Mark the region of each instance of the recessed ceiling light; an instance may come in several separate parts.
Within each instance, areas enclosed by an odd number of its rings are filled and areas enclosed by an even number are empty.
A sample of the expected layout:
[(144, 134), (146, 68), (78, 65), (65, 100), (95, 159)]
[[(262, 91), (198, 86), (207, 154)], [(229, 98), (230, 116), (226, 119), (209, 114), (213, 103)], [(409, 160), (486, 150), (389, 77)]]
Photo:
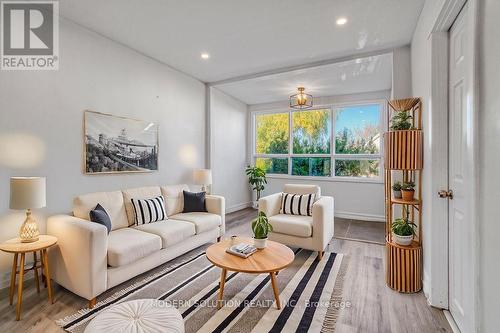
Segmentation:
[(338, 18), (336, 21), (336, 24), (339, 25), (343, 25), (347, 23), (347, 19), (344, 17), (340, 17), (342, 18)]
[(204, 59), (209, 59), (210, 57), (210, 55), (208, 53), (204, 52), (205, 53), (201, 53), (201, 58)]

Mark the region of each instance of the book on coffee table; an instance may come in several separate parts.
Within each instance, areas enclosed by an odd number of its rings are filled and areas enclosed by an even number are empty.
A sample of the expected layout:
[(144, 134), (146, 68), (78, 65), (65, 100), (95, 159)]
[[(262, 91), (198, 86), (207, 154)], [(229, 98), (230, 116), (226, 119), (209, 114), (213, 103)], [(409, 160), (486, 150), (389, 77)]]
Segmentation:
[(243, 258), (247, 258), (251, 255), (257, 251), (257, 249), (252, 245), (247, 244), (243, 243), (240, 243), (232, 246), (226, 249), (226, 252)]

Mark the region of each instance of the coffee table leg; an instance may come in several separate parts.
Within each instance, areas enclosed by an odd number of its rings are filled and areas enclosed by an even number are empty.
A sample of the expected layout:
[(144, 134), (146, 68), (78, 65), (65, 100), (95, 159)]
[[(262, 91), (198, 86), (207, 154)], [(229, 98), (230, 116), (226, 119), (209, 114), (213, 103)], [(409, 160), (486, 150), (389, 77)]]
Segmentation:
[(225, 282), (227, 274), (227, 270), (223, 268), (221, 272), (221, 277), (220, 284), (219, 295), (217, 305), (217, 309), (220, 309), (221, 307), (222, 300), (223, 296)]
[(16, 309), (16, 321), (20, 320), (21, 309), (22, 303), (22, 297), (23, 285), (24, 273), (25, 253), (21, 253), (20, 263), (19, 270), (19, 274), (18, 291)]
[(16, 281), (17, 269), (18, 253), (15, 253), (14, 256), (12, 268), (10, 285), (9, 300), (11, 306), (13, 303), (13, 298), (15, 290), (15, 283)]
[(277, 309), (280, 310), (281, 308), (281, 306), (279, 296), (279, 291), (277, 286), (276, 277), (276, 272), (271, 272), (270, 275), (272, 286), (275, 298)]

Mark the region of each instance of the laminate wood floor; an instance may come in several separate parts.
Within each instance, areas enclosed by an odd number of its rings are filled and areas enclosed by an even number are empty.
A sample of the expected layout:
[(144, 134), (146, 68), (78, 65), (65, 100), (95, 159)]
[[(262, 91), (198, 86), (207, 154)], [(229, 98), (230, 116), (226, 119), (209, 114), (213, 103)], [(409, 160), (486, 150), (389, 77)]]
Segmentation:
[[(344, 302), (349, 302), (350, 306), (341, 310), (337, 321), (336, 332), (430, 332), (452, 332), (442, 311), (428, 306), (422, 293), (405, 295), (393, 291), (385, 285), (384, 274), (384, 264), (385, 246), (377, 244), (334, 238), (328, 250), (340, 253), (344, 253), (349, 261), (345, 277), (342, 297)], [(75, 295), (54, 283), (55, 301), (53, 305), (49, 305), (45, 289), (38, 295), (31, 279), (26, 284), (23, 298), (22, 317), (20, 322), (15, 322), (15, 304), (9, 307), (8, 298), (8, 289), (0, 290), (0, 332), (63, 332), (55, 323), (55, 320), (71, 315), (87, 305), (87, 301)], [(231, 228), (247, 224), (250, 233), (249, 221), (256, 215), (256, 211), (252, 209), (247, 209), (227, 215), (227, 234), (231, 236)], [(349, 237), (365, 239), (367, 230), (371, 228), (373, 233), (379, 233), (379, 226), (367, 225), (365, 229), (361, 223), (359, 227), (364, 235), (356, 235), (356, 228), (351, 228), (351, 233)], [(339, 230), (336, 235), (344, 230), (347, 222), (338, 221)], [(375, 234), (369, 237), (376, 238), (380, 236)]]

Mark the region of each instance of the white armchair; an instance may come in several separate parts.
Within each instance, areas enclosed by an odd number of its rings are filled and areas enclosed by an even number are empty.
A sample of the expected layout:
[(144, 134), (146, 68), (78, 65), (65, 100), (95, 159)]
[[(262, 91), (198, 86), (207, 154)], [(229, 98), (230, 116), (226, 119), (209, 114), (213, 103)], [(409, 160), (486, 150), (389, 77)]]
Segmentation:
[(325, 249), (332, 238), (334, 234), (334, 201), (333, 197), (327, 196), (321, 196), (321, 190), (319, 186), (312, 185), (284, 184), (284, 193), (305, 194), (315, 193), (315, 202), (313, 203), (312, 216), (292, 215), (280, 214), (282, 194), (277, 193), (259, 199), (259, 211), (263, 211), (267, 216), (271, 225), (273, 226), (273, 231), (268, 235), (269, 239), (289, 246), (298, 247), (315, 251), (318, 251), (318, 257), (321, 261)]

